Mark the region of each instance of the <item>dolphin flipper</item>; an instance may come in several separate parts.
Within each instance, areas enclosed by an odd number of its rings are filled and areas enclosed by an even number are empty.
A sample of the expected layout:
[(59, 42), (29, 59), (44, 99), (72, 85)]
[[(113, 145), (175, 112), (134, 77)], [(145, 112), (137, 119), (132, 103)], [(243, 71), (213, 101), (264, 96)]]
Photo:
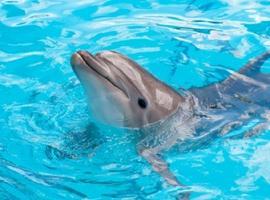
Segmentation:
[(270, 93), (270, 75), (261, 73), (260, 70), (266, 60), (270, 58), (270, 51), (268, 51), (263, 54), (255, 58), (250, 61), (245, 65), (237, 72), (232, 73), (232, 75), (222, 82), (215, 85), (218, 89), (219, 94), (230, 96), (236, 98), (241, 101), (247, 103), (253, 103), (266, 106), (269, 105), (270, 101), (269, 97)]
[(224, 87), (229, 87), (226, 85), (231, 85), (239, 80), (243, 82), (243, 81), (251, 84), (252, 85), (259, 85), (265, 81), (263, 80), (258, 78), (258, 76), (267, 76), (269, 75), (264, 75), (260, 73), (261, 68), (265, 61), (270, 58), (270, 51), (268, 51), (256, 57), (251, 60), (245, 65), (237, 72), (232, 73), (232, 75), (220, 83), (220, 85)]
[(155, 153), (150, 150), (152, 149), (142, 149), (144, 150), (139, 150), (139, 154), (148, 161), (151, 165), (154, 171), (160, 174), (170, 185), (177, 186), (182, 186), (184, 185), (177, 180), (177, 179), (169, 170), (167, 163), (163, 160)]
[[(270, 103), (270, 100), (268, 96), (270, 91), (269, 89), (270, 79), (270, 75), (266, 74), (260, 73), (260, 70), (265, 61), (270, 58), (270, 51), (268, 51), (263, 54), (253, 59), (241, 68), (238, 72), (234, 72), (229, 70), (232, 74), (226, 79), (218, 83), (213, 84), (205, 87), (195, 88), (191, 88), (190, 91), (192, 93), (197, 97), (204, 106), (211, 107), (216, 107), (223, 101), (225, 96), (233, 96), (237, 98), (240, 96), (241, 101), (246, 99), (251, 102), (263, 103), (265, 104)], [(258, 94), (262, 98), (258, 99)]]
[[(160, 157), (154, 152), (151, 151), (151, 149), (139, 149), (139, 154), (146, 160), (151, 164), (153, 170), (159, 174), (165, 179), (167, 183), (173, 186), (175, 186), (186, 187), (179, 181), (178, 181), (174, 174), (170, 171), (167, 163)], [(185, 192), (178, 194), (177, 199), (185, 200), (189, 200), (190, 198), (190, 192), (186, 191), (188, 192)]]
[(268, 51), (255, 58), (251, 60), (244, 66), (240, 69), (239, 73), (240, 73), (247, 76), (252, 76), (252, 74), (259, 73), (262, 65), (263, 65), (266, 60), (270, 58), (270, 51)]

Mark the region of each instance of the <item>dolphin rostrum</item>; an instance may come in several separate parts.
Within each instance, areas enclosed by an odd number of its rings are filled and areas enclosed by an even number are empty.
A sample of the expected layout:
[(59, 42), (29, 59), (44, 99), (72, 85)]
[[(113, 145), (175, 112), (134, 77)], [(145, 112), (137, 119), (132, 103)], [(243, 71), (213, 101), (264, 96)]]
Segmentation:
[(137, 145), (139, 153), (152, 165), (153, 169), (161, 175), (169, 184), (177, 186), (182, 185), (169, 169), (165, 161), (160, 157), (158, 153), (176, 145), (181, 149), (184, 147), (188, 149), (207, 142), (209, 138), (227, 134), (230, 130), (241, 127), (249, 122), (256, 117), (260, 119), (260, 122), (250, 130), (248, 134), (255, 134), (255, 130), (268, 127), (270, 118), (269, 110), (270, 102), (270, 75), (261, 73), (260, 69), (263, 64), (270, 56), (270, 51), (265, 53), (249, 62), (237, 72), (227, 71), (232, 74), (226, 79), (220, 82), (205, 87), (176, 91), (157, 79), (138, 64), (132, 60), (121, 54), (113, 51), (106, 51), (95, 55), (91, 54), (86, 51), (79, 51), (74, 53), (71, 59), (71, 64), (73, 69), (83, 86), (88, 99), (91, 113), (98, 119), (103, 122), (115, 126), (124, 127), (132, 129), (138, 129), (143, 133), (144, 137)]

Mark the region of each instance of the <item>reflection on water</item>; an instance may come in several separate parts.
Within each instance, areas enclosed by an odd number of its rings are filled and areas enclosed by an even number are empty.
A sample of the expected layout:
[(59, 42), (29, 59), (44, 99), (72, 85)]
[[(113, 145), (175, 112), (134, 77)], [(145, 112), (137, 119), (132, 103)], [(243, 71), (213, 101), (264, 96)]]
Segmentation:
[[(0, 4), (0, 159), (0, 199), (7, 199), (149, 199), (174, 199), (175, 194), (181, 192), (181, 188), (172, 188), (165, 183), (137, 153), (135, 145), (139, 135), (94, 123), (91, 115), (89, 115), (83, 91), (69, 64), (70, 54), (79, 49), (85, 49), (94, 52), (105, 50), (116, 50), (131, 57), (160, 79), (175, 88), (190, 88), (194, 86), (204, 86), (224, 79), (229, 76), (228, 70), (237, 70), (250, 59), (270, 48), (269, 29), (270, 15), (269, 2), (262, 0), (251, 1), (247, 0), (212, 0), (208, 1), (196, 0), (175, 1), (151, 0), (140, 2), (130, 1), (120, 2), (115, 0), (105, 1), (87, 1), (69, 2), (62, 0), (52, 1), (24, 0), (2, 0)], [(269, 128), (263, 128), (258, 136), (250, 139), (237, 139), (217, 140), (207, 147), (184, 153), (175, 150), (165, 153), (164, 157), (170, 165), (171, 171), (193, 191), (192, 199), (205, 199), (224, 198), (263, 199), (268, 196), (269, 174), (267, 157), (269, 149)], [(263, 65), (262, 72), (270, 73), (269, 61)]]
[(104, 138), (103, 139), (101, 134), (100, 136), (98, 129), (94, 124), (90, 124), (90, 125), (80, 132), (71, 132), (63, 134), (64, 138), (62, 139), (63, 143), (59, 148), (51, 146), (47, 146), (46, 149), (46, 154), (49, 159), (53, 159), (53, 155), (54, 156), (58, 159), (63, 159), (67, 158), (72, 159), (78, 159), (81, 157), (86, 157), (90, 158), (95, 155), (94, 154), (94, 153), (99, 146), (102, 145)]

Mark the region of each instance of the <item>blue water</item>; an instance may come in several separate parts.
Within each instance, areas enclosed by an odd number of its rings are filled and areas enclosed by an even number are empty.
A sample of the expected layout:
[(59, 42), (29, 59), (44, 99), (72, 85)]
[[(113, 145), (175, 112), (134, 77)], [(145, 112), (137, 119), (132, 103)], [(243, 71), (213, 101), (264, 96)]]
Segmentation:
[[(70, 55), (76, 50), (83, 49), (93, 52), (104, 50), (115, 50), (127, 55), (138, 62), (157, 77), (175, 88), (183, 87), (187, 89), (193, 86), (203, 86), (224, 79), (229, 75), (223, 69), (237, 70), (250, 59), (270, 48), (270, 4), (268, 0), (189, 0), (177, 1), (173, 0), (121, 1), (90, 0), (86, 1), (42, 0), (1, 0), (0, 5), (0, 199), (151, 199), (173, 199), (181, 189), (169, 186), (159, 175), (152, 171), (151, 166), (136, 153), (135, 136), (125, 131), (94, 123), (89, 115), (83, 90), (69, 64)], [(220, 139), (213, 141), (210, 146), (184, 153), (176, 152), (168, 152), (164, 154), (172, 172), (192, 191), (191, 199), (270, 199), (270, 130), (264, 130), (256, 137), (248, 139)], [(270, 72), (270, 61), (263, 66), (263, 73)]]

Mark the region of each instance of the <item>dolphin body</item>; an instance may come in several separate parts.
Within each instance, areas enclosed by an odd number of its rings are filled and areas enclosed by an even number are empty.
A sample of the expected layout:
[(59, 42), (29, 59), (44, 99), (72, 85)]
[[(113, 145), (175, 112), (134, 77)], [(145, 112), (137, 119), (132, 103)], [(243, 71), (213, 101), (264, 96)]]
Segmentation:
[(138, 129), (143, 134), (143, 138), (137, 145), (138, 152), (151, 164), (154, 170), (158, 173), (170, 184), (176, 186), (182, 186), (181, 182), (175, 177), (164, 160), (159, 155), (160, 152), (168, 149), (174, 145), (181, 149), (191, 149), (207, 142), (214, 137), (225, 135), (231, 131), (229, 130), (240, 128), (255, 119), (259, 119), (259, 122), (244, 135), (249, 136), (257, 133), (258, 131), (269, 127), (270, 115), (270, 75), (261, 73), (260, 69), (263, 64), (270, 56), (270, 51), (263, 54), (250, 61), (237, 72), (232, 72), (231, 76), (220, 82), (205, 87), (176, 91), (157, 79), (145, 70), (138, 64), (122, 54), (112, 51), (107, 51), (94, 55), (84, 51), (78, 51), (72, 55), (71, 64), (73, 69), (83, 86), (89, 102), (90, 111), (96, 118), (105, 123), (115, 126), (123, 127), (131, 129)]

